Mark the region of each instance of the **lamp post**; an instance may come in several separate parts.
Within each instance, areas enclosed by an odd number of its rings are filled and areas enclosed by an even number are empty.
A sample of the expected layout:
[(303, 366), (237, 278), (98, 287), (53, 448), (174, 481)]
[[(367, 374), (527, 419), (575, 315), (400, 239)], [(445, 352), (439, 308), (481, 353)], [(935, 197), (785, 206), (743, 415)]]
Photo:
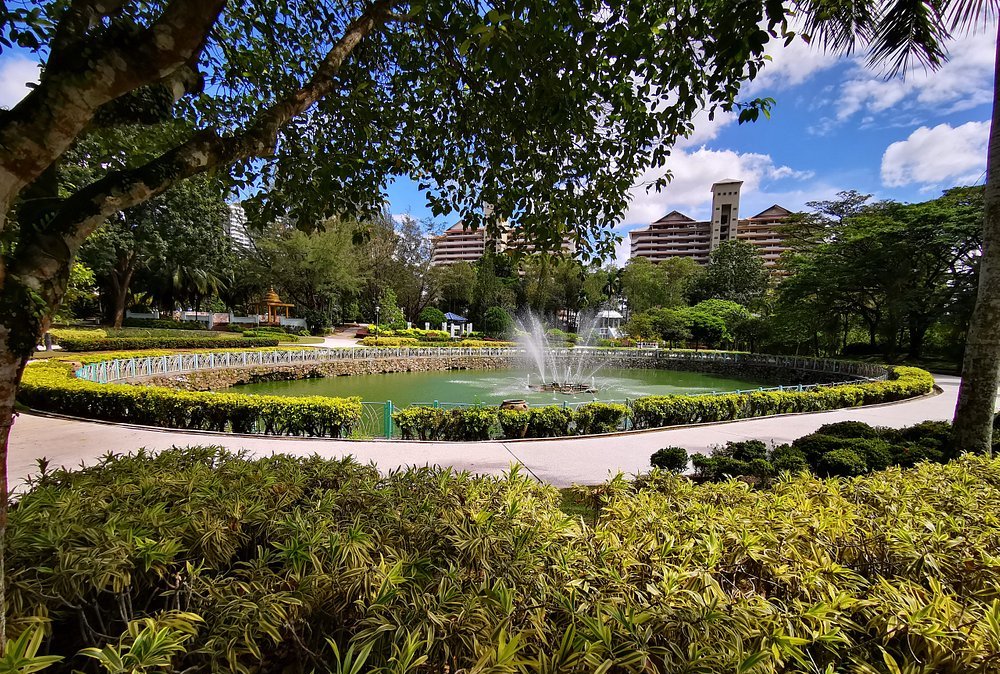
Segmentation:
[(379, 325), (380, 319), (379, 321), (380, 311), (380, 305), (377, 304), (375, 307), (375, 315), (376, 319), (375, 326), (375, 342), (377, 347), (378, 342), (379, 332)]

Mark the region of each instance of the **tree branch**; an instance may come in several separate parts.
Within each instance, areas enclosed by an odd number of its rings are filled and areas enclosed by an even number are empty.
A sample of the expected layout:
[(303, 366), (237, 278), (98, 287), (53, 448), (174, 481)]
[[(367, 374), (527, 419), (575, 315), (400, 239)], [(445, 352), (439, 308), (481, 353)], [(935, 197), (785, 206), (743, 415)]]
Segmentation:
[[(158, 82), (189, 62), (200, 52), (226, 0), (171, 0), (159, 18), (129, 42), (112, 49), (95, 61), (79, 60), (78, 70), (70, 69), (68, 62), (49, 75), (16, 106), (0, 119), (0, 207), (4, 212), (23, 187), (31, 182), (58, 158), (90, 123), (98, 108), (121, 95), (146, 85)], [(69, 10), (57, 31), (63, 35), (59, 43), (67, 43), (69, 26), (77, 27), (92, 14), (78, 7), (77, 11)]]
[(111, 215), (155, 197), (182, 180), (217, 166), (227, 166), (238, 160), (271, 155), (282, 127), (328, 94), (334, 85), (334, 79), (342, 64), (364, 37), (384, 23), (392, 6), (401, 0), (379, 0), (349, 25), (342, 36), (326, 55), (309, 82), (260, 113), (252, 124), (237, 136), (221, 137), (210, 131), (202, 131), (187, 141), (141, 167), (110, 173), (66, 199), (53, 219), (38, 228), (23, 228), (13, 260), (8, 264), (8, 274), (17, 278), (52, 305), (60, 301), (65, 290), (70, 264), (85, 239)]

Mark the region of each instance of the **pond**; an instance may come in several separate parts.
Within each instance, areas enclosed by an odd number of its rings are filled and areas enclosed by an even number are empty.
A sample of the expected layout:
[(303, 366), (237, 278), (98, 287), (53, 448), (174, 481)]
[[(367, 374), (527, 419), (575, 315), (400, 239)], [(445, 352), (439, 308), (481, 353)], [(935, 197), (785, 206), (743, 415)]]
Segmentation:
[(496, 405), (507, 399), (524, 399), (533, 405), (548, 404), (577, 403), (593, 400), (618, 401), (652, 395), (691, 394), (754, 389), (773, 384), (748, 378), (735, 378), (697, 372), (687, 372), (659, 369), (606, 369), (599, 370), (593, 382), (598, 392), (573, 395), (527, 390), (528, 370), (460, 370), (359, 375), (248, 384), (232, 387), (233, 392), (287, 396), (320, 396), (339, 397), (360, 396), (364, 401), (379, 402), (391, 400), (397, 408), (415, 404), (450, 403), (477, 403)]

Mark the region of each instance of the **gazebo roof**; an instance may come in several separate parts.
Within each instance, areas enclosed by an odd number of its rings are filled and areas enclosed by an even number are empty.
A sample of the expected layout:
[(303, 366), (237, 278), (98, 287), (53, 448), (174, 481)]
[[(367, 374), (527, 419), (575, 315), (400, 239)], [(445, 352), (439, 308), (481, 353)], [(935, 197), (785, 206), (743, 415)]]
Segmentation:
[(445, 313), (445, 317), (448, 322), (457, 323), (465, 323), (469, 321), (466, 318), (450, 312)]

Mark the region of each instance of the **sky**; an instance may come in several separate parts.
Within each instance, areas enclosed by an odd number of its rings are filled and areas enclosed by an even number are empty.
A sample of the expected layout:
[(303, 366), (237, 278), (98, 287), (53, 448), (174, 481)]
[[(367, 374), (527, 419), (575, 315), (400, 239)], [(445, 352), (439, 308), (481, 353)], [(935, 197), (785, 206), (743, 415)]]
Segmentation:
[[(633, 189), (629, 212), (615, 230), (623, 236), (615, 262), (623, 265), (628, 256), (628, 231), (643, 226), (675, 209), (699, 219), (708, 217), (712, 182), (726, 178), (743, 180), (741, 213), (754, 214), (776, 203), (794, 211), (804, 209), (806, 202), (834, 198), (838, 191), (854, 189), (880, 198), (911, 202), (929, 200), (951, 186), (980, 184), (984, 181), (987, 139), (990, 122), (996, 30), (989, 30), (958, 37), (949, 43), (949, 61), (934, 73), (915, 68), (892, 80), (866, 67), (863, 56), (837, 57), (797, 40), (786, 48), (775, 42), (768, 51), (773, 59), (756, 79), (744, 87), (741, 98), (770, 97), (776, 101), (770, 118), (739, 126), (734, 115), (699, 116), (693, 136), (676, 145), (666, 167), (674, 173), (671, 183), (660, 193), (647, 193), (644, 188)], [(13, 51), (0, 55), (0, 107), (12, 107), (27, 91), (25, 84), (38, 78), (34, 61)], [(425, 197), (410, 180), (398, 179), (388, 189), (389, 202), (392, 213), (430, 219)], [(658, 178), (658, 171), (639, 177), (636, 185)], [(434, 222), (439, 228), (454, 224), (455, 217)]]

